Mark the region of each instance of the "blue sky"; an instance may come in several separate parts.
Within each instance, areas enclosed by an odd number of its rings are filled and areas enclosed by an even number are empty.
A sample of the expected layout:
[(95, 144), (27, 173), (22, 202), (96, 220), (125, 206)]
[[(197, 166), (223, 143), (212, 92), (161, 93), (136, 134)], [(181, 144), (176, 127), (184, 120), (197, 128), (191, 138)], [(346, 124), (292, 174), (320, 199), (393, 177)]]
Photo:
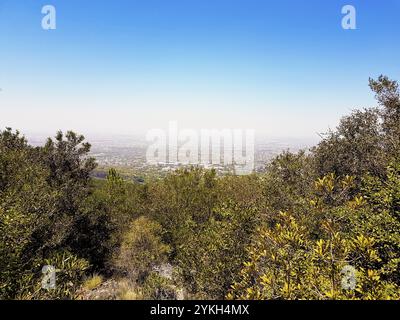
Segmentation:
[[(274, 137), (313, 137), (338, 123), (341, 116), (349, 113), (351, 109), (375, 105), (368, 87), (368, 78), (384, 74), (400, 81), (400, 18), (400, 0), (364, 0), (360, 1), (312, 0), (297, 1), (291, 0), (270, 1), (264, 0), (103, 0), (96, 1), (72, 0), (0, 0), (0, 127), (9, 126), (25, 131), (51, 133), (58, 129), (72, 129), (85, 133), (124, 133), (167, 127), (168, 121), (177, 120), (181, 128), (250, 128)], [(41, 7), (48, 4), (54, 5), (57, 11), (57, 30), (44, 31), (41, 27)], [(342, 30), (341, 25), (341, 8), (347, 4), (354, 5), (357, 11), (357, 30)]]

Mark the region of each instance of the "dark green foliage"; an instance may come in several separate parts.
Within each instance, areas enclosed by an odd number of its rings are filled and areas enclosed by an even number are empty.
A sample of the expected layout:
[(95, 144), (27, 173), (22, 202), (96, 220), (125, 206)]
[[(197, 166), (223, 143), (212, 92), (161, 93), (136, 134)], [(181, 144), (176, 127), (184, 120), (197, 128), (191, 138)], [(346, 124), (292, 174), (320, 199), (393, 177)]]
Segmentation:
[(40, 266), (44, 264), (45, 260), (64, 250), (70, 250), (79, 255), (84, 255), (86, 244), (82, 239), (84, 233), (81, 232), (82, 212), (81, 207), (89, 192), (89, 174), (94, 165), (93, 159), (84, 158), (89, 149), (89, 145), (78, 146), (84, 139), (70, 132), (64, 141), (62, 133), (58, 134), (56, 143), (49, 140), (44, 148), (33, 148), (28, 146), (24, 138), (19, 136), (19, 132), (13, 133), (9, 128), (0, 133), (0, 163), (1, 169), (0, 212), (1, 216), (0, 225), (1, 241), (0, 245), (1, 289), (0, 293), (3, 298), (11, 298), (24, 293), (25, 287), (29, 288), (29, 282), (25, 279), (34, 279), (40, 276)]
[(388, 155), (398, 159), (400, 155), (400, 113), (400, 95), (398, 83), (389, 79), (387, 76), (381, 76), (376, 80), (370, 78), (370, 88), (375, 92), (377, 101), (378, 101), (380, 108), (379, 112), (382, 120), (382, 129), (384, 133), (384, 137), (385, 151)]
[(367, 176), (364, 180), (362, 191), (364, 193), (367, 204), (368, 210), (360, 212), (356, 217), (357, 221), (357, 229), (364, 234), (368, 234), (376, 239), (376, 246), (381, 260), (379, 265), (384, 271), (384, 278), (400, 286), (400, 163), (396, 163), (388, 167), (386, 179), (380, 180), (375, 177)]
[(400, 152), (400, 95), (397, 82), (389, 80), (387, 77), (380, 76), (378, 80), (370, 79), (370, 87), (375, 92), (377, 100), (379, 104), (379, 108), (366, 109), (362, 111), (358, 110), (354, 111), (351, 115), (343, 118), (338, 126), (337, 130), (327, 133), (324, 138), (317, 147), (313, 150), (315, 161), (316, 169), (319, 175), (324, 175), (328, 173), (333, 172), (339, 175), (353, 175), (358, 178), (367, 173), (377, 176), (383, 177), (387, 166), (393, 158), (398, 159)]
[(238, 271), (245, 254), (245, 248), (249, 241), (256, 224), (260, 219), (258, 208), (261, 203), (260, 179), (255, 176), (240, 177), (234, 176), (229, 176), (222, 179), (217, 177), (215, 171), (208, 171), (197, 168), (191, 168), (178, 171), (149, 188), (148, 197), (151, 217), (160, 222), (164, 230), (164, 241), (170, 245), (172, 250), (171, 261), (177, 266), (185, 286), (194, 296), (201, 297), (223, 298)]
[(267, 168), (267, 173), (263, 178), (263, 197), (267, 210), (267, 218), (270, 222), (274, 221), (277, 212), (282, 211), (290, 211), (299, 210), (299, 207), (304, 207), (304, 198), (310, 191), (312, 183), (317, 176), (312, 169), (312, 157), (303, 150), (296, 154), (289, 152), (284, 152), (271, 161)]

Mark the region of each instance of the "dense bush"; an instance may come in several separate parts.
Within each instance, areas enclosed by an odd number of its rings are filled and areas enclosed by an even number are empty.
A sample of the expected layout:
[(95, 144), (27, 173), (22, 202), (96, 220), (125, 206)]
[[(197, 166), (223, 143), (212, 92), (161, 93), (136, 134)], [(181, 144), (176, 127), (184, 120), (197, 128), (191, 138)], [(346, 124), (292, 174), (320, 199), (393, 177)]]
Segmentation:
[(131, 225), (123, 237), (120, 251), (115, 260), (116, 266), (130, 277), (141, 283), (145, 281), (147, 277), (154, 267), (158, 266), (167, 261), (167, 256), (170, 250), (168, 246), (161, 242), (162, 227), (159, 224), (145, 217), (138, 217)]
[[(79, 228), (82, 217), (82, 205), (89, 193), (89, 174), (94, 165), (93, 159), (84, 157), (89, 150), (90, 146), (86, 144), (79, 146), (84, 138), (69, 132), (65, 138), (61, 133), (57, 133), (56, 142), (49, 140), (44, 148), (34, 148), (29, 146), (24, 138), (10, 129), (0, 132), (0, 215), (0, 297), (5, 298), (14, 298), (27, 295), (26, 290), (36, 298), (49, 297), (48, 293), (43, 291), (33, 293), (28, 290), (38, 282), (38, 278), (42, 277), (41, 268), (49, 260), (61, 253), (67, 251), (78, 260), (83, 256), (86, 249), (86, 242), (78, 240), (83, 236)], [(71, 292), (66, 293), (64, 289), (60, 289), (60, 294), (50, 296), (63, 298), (69, 296)], [(69, 276), (79, 279), (77, 274)], [(80, 272), (79, 268), (72, 272)]]
[[(355, 111), (343, 119), (335, 130), (328, 132), (315, 148), (296, 153), (284, 152), (267, 164), (265, 172), (243, 176), (228, 175), (220, 176), (213, 170), (190, 167), (172, 172), (165, 177), (140, 183), (124, 180), (115, 169), (110, 169), (106, 180), (95, 179), (90, 176), (96, 164), (88, 155), (90, 148), (83, 137), (72, 132), (59, 133), (42, 147), (31, 147), (20, 133), (7, 128), (0, 132), (0, 299), (75, 299), (82, 283), (90, 274), (99, 272), (106, 288), (115, 282), (121, 283), (119, 292), (103, 293), (107, 296), (125, 299), (177, 299), (177, 292), (185, 292), (188, 298), (271, 299), (399, 299), (400, 273), (400, 98), (397, 82), (382, 76), (370, 82), (370, 87), (376, 95), (378, 107)], [(43, 265), (53, 265), (57, 270), (57, 288), (50, 290), (41, 289)], [(171, 267), (171, 274), (166, 275), (156, 269), (165, 266)]]
[[(399, 223), (385, 215), (377, 216), (363, 196), (358, 196), (339, 206), (330, 204), (336, 188), (342, 194), (348, 187), (349, 178), (339, 181), (331, 175), (317, 181), (316, 188), (325, 190), (319, 197), (309, 201), (311, 206), (307, 214), (301, 218), (297, 218), (285, 212), (281, 212), (277, 224), (273, 227), (265, 226), (260, 228), (249, 250), (250, 259), (244, 264), (239, 281), (235, 283), (227, 297), (231, 299), (394, 299), (400, 298), (400, 289), (398, 285), (399, 249), (393, 246), (393, 242), (398, 244)], [(345, 278), (343, 272), (348, 268), (354, 269), (355, 287), (351, 290), (342, 284)], [(380, 219), (380, 223), (371, 223), (371, 219)], [(388, 232), (383, 238), (383, 232)]]

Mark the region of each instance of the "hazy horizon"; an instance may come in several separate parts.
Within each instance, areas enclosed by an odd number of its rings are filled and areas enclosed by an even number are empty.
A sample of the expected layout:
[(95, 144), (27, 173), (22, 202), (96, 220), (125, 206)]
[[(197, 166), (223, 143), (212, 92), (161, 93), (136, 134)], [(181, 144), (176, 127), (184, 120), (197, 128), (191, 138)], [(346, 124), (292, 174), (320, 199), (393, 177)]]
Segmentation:
[(254, 0), (248, 1), (148, 1), (103, 1), (95, 4), (78, 1), (50, 1), (57, 11), (57, 27), (54, 31), (41, 29), (43, 1), (0, 0), (0, 46), (6, 50), (0, 50), (0, 128), (12, 127), (24, 132), (53, 134), (58, 130), (72, 130), (88, 135), (103, 134), (110, 135), (139, 133), (155, 128), (166, 128), (169, 121), (178, 121), (179, 127), (192, 129), (229, 128), (254, 129), (259, 134), (271, 137), (317, 139), (319, 134), (337, 126), (340, 118), (352, 109), (374, 106), (375, 101), (368, 87), (368, 78), (385, 74), (394, 79), (400, 79), (397, 53), (400, 46), (397, 40), (399, 2), (387, 1), (383, 7), (379, 1), (351, 1), (357, 10), (357, 30), (344, 30), (341, 26), (343, 1), (309, 1), (301, 4), (286, 0), (275, 3)]

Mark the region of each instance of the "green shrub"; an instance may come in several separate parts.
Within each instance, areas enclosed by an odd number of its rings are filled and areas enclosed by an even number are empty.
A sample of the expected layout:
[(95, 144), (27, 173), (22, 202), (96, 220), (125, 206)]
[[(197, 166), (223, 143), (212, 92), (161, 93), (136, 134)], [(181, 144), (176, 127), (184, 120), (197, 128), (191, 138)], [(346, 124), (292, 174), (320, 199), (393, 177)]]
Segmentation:
[[(85, 273), (88, 269), (89, 265), (87, 261), (76, 256), (66, 251), (55, 254), (49, 258), (44, 260), (44, 265), (39, 265), (36, 271), (31, 274), (31, 276), (26, 278), (23, 288), (17, 296), (17, 299), (46, 299), (74, 299), (78, 297), (77, 291), (83, 283)], [(45, 265), (54, 267), (55, 272), (55, 288), (43, 288), (43, 282), (46, 276), (42, 272), (42, 267)]]
[(126, 273), (132, 278), (136, 279), (142, 283), (155, 266), (159, 265), (166, 261), (168, 254), (170, 250), (168, 246), (161, 242), (161, 237), (162, 229), (159, 224), (145, 217), (140, 217), (131, 224), (128, 230), (123, 236), (123, 238), (119, 253), (115, 260), (115, 264), (119, 270)]
[(147, 300), (177, 300), (177, 289), (171, 280), (161, 276), (155, 272), (151, 272), (143, 284), (142, 289), (143, 298)]

